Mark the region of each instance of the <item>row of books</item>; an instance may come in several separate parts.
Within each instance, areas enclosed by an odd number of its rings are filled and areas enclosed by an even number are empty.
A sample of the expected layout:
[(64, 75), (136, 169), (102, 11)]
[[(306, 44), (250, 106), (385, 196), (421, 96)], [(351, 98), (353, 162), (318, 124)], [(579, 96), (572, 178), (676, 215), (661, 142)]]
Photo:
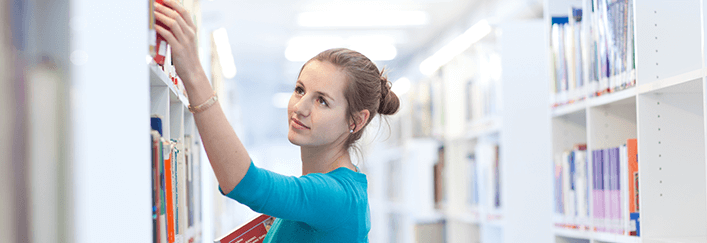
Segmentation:
[(633, 13), (633, 0), (591, 0), (591, 9), (571, 8), (568, 15), (552, 17), (551, 26), (551, 68), (552, 74), (551, 91), (554, 95), (553, 105), (557, 106), (582, 100), (588, 97), (596, 96), (621, 90), (635, 85), (635, 48)]
[(586, 145), (578, 145), (571, 151), (566, 151), (556, 155), (555, 162), (555, 212), (564, 218), (556, 226), (585, 229), (616, 234), (640, 236), (638, 168), (637, 151), (637, 139), (628, 139), (626, 143), (619, 147), (595, 150), (591, 151), (591, 162), (587, 163)]
[(467, 161), (465, 164), (467, 191), (466, 203), (472, 208), (481, 206), (488, 209), (498, 209), (502, 206), (501, 195), (501, 176), (499, 155), (500, 149), (498, 144), (490, 143), (478, 143), (475, 147), (472, 153), (467, 154)]
[(152, 197), (153, 243), (172, 243), (200, 241), (200, 227), (202, 219), (201, 215), (200, 166), (199, 154), (190, 135), (186, 135), (183, 142), (179, 139), (164, 139), (162, 128), (162, 118), (156, 115), (151, 117), (152, 185)]
[[(152, 61), (159, 66), (174, 84), (181, 93), (186, 96), (187, 94), (182, 81), (178, 76), (172, 62), (171, 49), (164, 37), (157, 33), (155, 26), (159, 25), (167, 29), (170, 29), (162, 24), (157, 22), (154, 15), (154, 3), (163, 4), (163, 0), (149, 0), (149, 6), (148, 41), (150, 56), (152, 57)], [(200, 11), (198, 11), (199, 5), (198, 0), (179, 0), (180, 4), (191, 13), (192, 21), (196, 24), (200, 24), (199, 17)]]
[(430, 79), (422, 80), (414, 84), (411, 88), (409, 98), (412, 105), (411, 114), (412, 122), (412, 137), (431, 137), (435, 136), (439, 137), (443, 133), (444, 119), (443, 85), (440, 77), (431, 77)]
[(564, 216), (561, 222), (565, 226), (582, 228), (587, 229), (591, 225), (589, 203), (591, 191), (589, 187), (590, 178), (589, 180), (590, 173), (587, 161), (586, 144), (575, 145), (571, 151), (564, 151), (555, 155), (554, 188), (554, 209), (555, 213)]
[(484, 81), (476, 81), (472, 80), (466, 83), (466, 104), (467, 110), (466, 121), (472, 121), (479, 120), (483, 118), (492, 116), (498, 113), (497, 106), (499, 97), (498, 92), (498, 82), (492, 80)]
[(447, 200), (447, 196), (444, 180), (445, 174), (444, 170), (445, 150), (444, 146), (440, 146), (438, 149), (438, 156), (437, 160), (433, 165), (433, 170), (434, 176), (433, 174), (434, 188), (434, 196), (435, 208), (439, 209), (443, 207)]

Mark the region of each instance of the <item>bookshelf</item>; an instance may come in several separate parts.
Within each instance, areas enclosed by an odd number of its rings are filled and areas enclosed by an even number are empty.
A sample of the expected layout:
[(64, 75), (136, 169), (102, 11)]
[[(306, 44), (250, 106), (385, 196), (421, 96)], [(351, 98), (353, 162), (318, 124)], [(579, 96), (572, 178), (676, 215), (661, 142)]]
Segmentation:
[[(635, 85), (596, 96), (587, 92), (586, 100), (554, 107), (552, 113), (552, 146), (554, 155), (571, 148), (574, 144), (587, 144), (587, 161), (592, 162), (595, 156), (590, 151), (620, 146), (631, 138), (637, 138), (638, 172), (639, 198), (640, 236), (629, 236), (631, 223), (624, 214), (620, 222), (625, 230), (601, 230), (608, 224), (594, 215), (602, 209), (593, 204), (596, 195), (590, 194), (589, 199), (590, 222), (581, 227), (578, 223), (579, 217), (555, 214), (553, 231), (557, 242), (707, 242), (707, 196), (705, 158), (705, 74), (704, 50), (705, 40), (704, 4), (700, 1), (693, 0), (676, 3), (661, 1), (629, 1), (632, 19), (627, 28), (636, 30), (628, 39), (635, 39)], [(585, 8), (583, 19), (590, 19), (592, 1), (560, 1), (548, 0), (546, 4), (546, 34), (549, 30), (551, 17), (566, 16), (571, 6)], [(629, 208), (629, 191), (622, 186), (620, 190), (620, 208)], [(620, 184), (632, 182), (622, 166), (619, 170)], [(590, 167), (590, 175), (601, 173)], [(620, 73), (608, 78), (625, 78)]]
[[(210, 240), (212, 231), (202, 233), (202, 223), (204, 218), (211, 220), (211, 216), (203, 217), (203, 184), (211, 185), (202, 181), (203, 174), (201, 159), (203, 153), (199, 134), (195, 123), (193, 114), (188, 110), (189, 103), (182, 80), (177, 76), (175, 67), (171, 65), (171, 55), (169, 47), (163, 54), (155, 45), (166, 45), (165, 41), (155, 38), (156, 33), (152, 26), (154, 17), (150, 16), (146, 31), (152, 42), (148, 42), (149, 50), (147, 67), (149, 84), (149, 105), (151, 133), (152, 196), (152, 228), (151, 239), (155, 242), (201, 242)], [(199, 1), (184, 0), (179, 2), (188, 10), (199, 30), (200, 20)], [(157, 56), (162, 56), (164, 63), (157, 63)], [(148, 13), (152, 10), (152, 5), (154, 1), (149, 1)], [(207, 176), (206, 179), (213, 179)]]
[[(434, 239), (440, 242), (551, 242), (551, 184), (545, 177), (550, 177), (551, 172), (541, 165), (550, 159), (550, 110), (546, 87), (538, 84), (547, 81), (546, 62), (537, 62), (537, 56), (544, 55), (543, 23), (537, 20), (501, 24), (497, 26), (503, 35), (492, 34), (457, 56), (430, 77), (422, 78), (414, 83), (410, 91), (401, 96), (402, 103), (400, 112), (391, 118), (391, 128), (401, 131), (391, 131), (391, 137), (379, 145), (371, 145), (367, 162), (369, 174), (369, 195), (371, 202), (372, 223), (387, 225), (385, 232), (371, 232), (371, 242), (423, 242), (419, 236), (431, 223), (444, 228), (444, 237)], [(406, 195), (417, 194), (416, 203), (401, 202), (389, 203), (384, 190), (392, 185)], [(388, 161), (396, 161), (407, 167), (418, 167), (400, 177), (389, 173)], [(442, 175), (437, 180), (432, 176), (439, 161), (443, 161)], [(495, 65), (503, 71), (494, 76), (477, 70), (486, 70)], [(443, 196), (434, 201), (435, 186), (441, 185)], [(408, 181), (402, 184), (394, 180)]]
[[(176, 234), (175, 241), (180, 242), (201, 242), (201, 223), (202, 219), (201, 212), (201, 162), (200, 158), (201, 146), (200, 137), (194, 121), (194, 117), (188, 110), (188, 101), (185, 95), (177, 89), (173, 82), (157, 64), (148, 64), (150, 85), (150, 111), (152, 115), (156, 115), (161, 118), (163, 132), (162, 136), (163, 142), (174, 141), (173, 146), (179, 150), (176, 161), (172, 163), (176, 181), (177, 201), (175, 207), (180, 220), (186, 221), (178, 226), (182, 232)], [(157, 232), (164, 231), (160, 228)], [(166, 158), (168, 155), (163, 154)]]

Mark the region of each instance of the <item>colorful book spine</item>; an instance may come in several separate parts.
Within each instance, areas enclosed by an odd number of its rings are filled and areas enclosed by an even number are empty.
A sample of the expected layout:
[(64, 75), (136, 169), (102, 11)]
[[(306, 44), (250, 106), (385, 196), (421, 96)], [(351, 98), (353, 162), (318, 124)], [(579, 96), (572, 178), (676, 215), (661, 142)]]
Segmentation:
[(629, 207), (628, 198), (628, 177), (626, 171), (628, 171), (628, 152), (627, 145), (623, 144), (620, 148), (621, 159), (620, 168), (620, 210), (620, 214), (621, 224), (620, 231), (617, 233), (624, 235), (628, 234), (629, 230), (629, 225), (628, 227), (629, 219), (629, 212), (628, 205)]
[(167, 225), (167, 234), (169, 243), (175, 243), (175, 230), (176, 226), (175, 211), (174, 193), (173, 189), (174, 189), (173, 167), (172, 163), (173, 157), (172, 149), (173, 145), (169, 142), (165, 149), (168, 155), (164, 161), (165, 175), (165, 191), (166, 203)]
[[(154, 54), (153, 58), (156, 63), (160, 65), (164, 65), (167, 53), (169, 47), (164, 37), (159, 34), (155, 32), (154, 34), (156, 34), (154, 42), (155, 47), (150, 49), (154, 49)], [(152, 17), (151, 19), (153, 26), (156, 24), (166, 29), (170, 29), (163, 24), (158, 22)], [(159, 4), (165, 6), (163, 0), (154, 0)], [(152, 7), (152, 3), (150, 6)]]
[(152, 205), (153, 237), (153, 243), (160, 243), (160, 232), (159, 217), (160, 213), (159, 208), (160, 203), (159, 198), (160, 191), (159, 182), (159, 167), (158, 165), (161, 151), (159, 149), (159, 145), (161, 137), (158, 131), (152, 129), (151, 134), (151, 141), (152, 175), (151, 173), (152, 181)]
[(621, 223), (621, 203), (620, 176), (621, 172), (620, 167), (620, 157), (621, 155), (619, 146), (615, 148), (612, 148), (613, 153), (612, 174), (611, 178), (612, 184), (611, 196), (612, 208), (612, 220), (613, 218), (612, 227), (612, 233), (620, 233)]
[(166, 186), (165, 161), (165, 150), (168, 146), (168, 144), (164, 138), (162, 138), (159, 143), (159, 159), (158, 158), (159, 166), (160, 200), (160, 243), (169, 243), (168, 232), (169, 226), (167, 216)]
[(639, 197), (638, 162), (637, 139), (630, 139), (627, 141), (628, 159), (628, 169), (627, 174), (629, 183), (628, 184), (628, 193), (629, 209), (628, 209), (630, 216), (631, 226), (629, 231), (629, 235), (639, 235), (639, 222), (637, 222), (639, 215)]

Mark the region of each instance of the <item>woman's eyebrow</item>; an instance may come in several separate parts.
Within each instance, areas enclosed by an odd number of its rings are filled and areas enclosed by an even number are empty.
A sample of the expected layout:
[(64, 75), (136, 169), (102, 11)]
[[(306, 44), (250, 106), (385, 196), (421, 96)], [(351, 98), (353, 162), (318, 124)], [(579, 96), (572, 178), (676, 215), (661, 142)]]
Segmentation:
[[(324, 92), (320, 91), (315, 91), (315, 93), (320, 94), (318, 95), (324, 96), (328, 98), (332, 101), (335, 101), (335, 99), (331, 96)], [(304, 83), (300, 80), (298, 80), (297, 83), (298, 84), (302, 86), (303, 88), (305, 87)]]
[(335, 101), (335, 99), (331, 96), (325, 93), (320, 91), (316, 91), (315, 93), (316, 93), (329, 98), (330, 100)]

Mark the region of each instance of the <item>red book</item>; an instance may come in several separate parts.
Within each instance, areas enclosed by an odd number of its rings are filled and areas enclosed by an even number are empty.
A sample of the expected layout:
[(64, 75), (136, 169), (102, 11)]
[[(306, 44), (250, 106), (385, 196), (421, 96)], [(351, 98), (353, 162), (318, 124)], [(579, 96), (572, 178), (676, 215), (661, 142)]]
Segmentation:
[(168, 229), (167, 227), (168, 242), (171, 243), (175, 242), (175, 229), (177, 226), (175, 225), (174, 212), (173, 187), (172, 176), (172, 159), (177, 159), (172, 157), (172, 151), (170, 148), (170, 153), (167, 159), (164, 160), (166, 185), (165, 189), (166, 193), (167, 210), (166, 215), (167, 213), (167, 223)]
[(272, 224), (275, 218), (264, 214), (253, 219), (241, 226), (228, 233), (228, 234), (213, 241), (216, 243), (261, 243), (264, 239)]
[[(153, 58), (156, 63), (160, 65), (164, 65), (166, 53), (167, 51), (168, 45), (164, 37), (158, 33), (156, 34), (155, 49), (156, 52)], [(157, 22), (155, 18), (154, 23), (164, 28), (170, 30), (164, 24)], [(167, 7), (169, 6), (164, 5), (163, 0), (154, 0), (158, 3), (163, 6)]]

